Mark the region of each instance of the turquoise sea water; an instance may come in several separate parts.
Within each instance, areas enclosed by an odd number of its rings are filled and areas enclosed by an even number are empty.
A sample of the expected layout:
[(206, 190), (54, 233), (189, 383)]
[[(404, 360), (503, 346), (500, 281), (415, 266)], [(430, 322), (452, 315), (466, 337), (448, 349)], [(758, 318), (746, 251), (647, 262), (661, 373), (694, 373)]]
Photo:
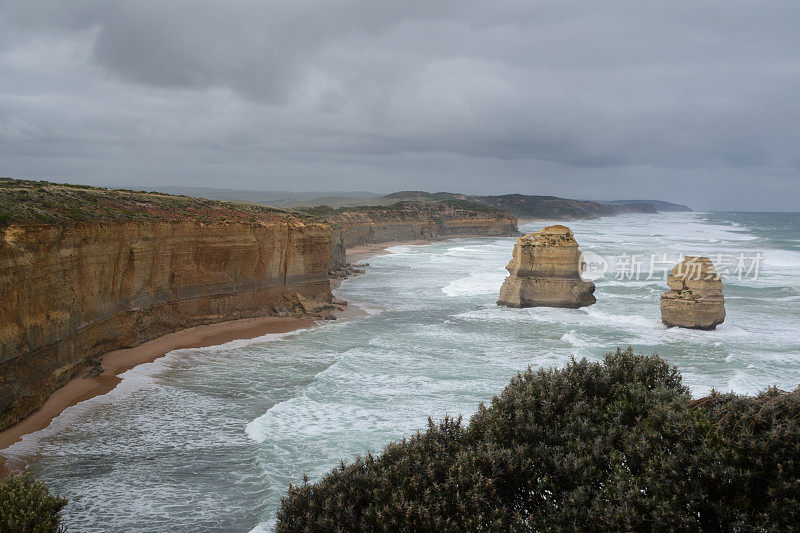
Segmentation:
[[(616, 347), (632, 345), (637, 352), (658, 353), (677, 366), (696, 396), (715, 388), (751, 394), (771, 384), (794, 389), (800, 382), (800, 214), (677, 213), (658, 215), (632, 215), (569, 223), (582, 249), (602, 255), (610, 268), (597, 282), (597, 305), (582, 309), (510, 309), (494, 305), (515, 240), (510, 238), (459, 239), (426, 245), (393, 247), (390, 254), (371, 258), (367, 274), (345, 281), (337, 295), (369, 311), (368, 317), (307, 330), (207, 348), (181, 350), (127, 372), (116, 390), (68, 409), (50, 426), (4, 452), (11, 456), (36, 454), (30, 471), (70, 500), (64, 518), (73, 531), (269, 531), (287, 483), (299, 481), (305, 472), (314, 480), (336, 465), (368, 450), (379, 451), (387, 442), (424, 428), (428, 416), (471, 415), (479, 402), (491, 399), (518, 370), (563, 364), (572, 356), (596, 359)], [(724, 272), (727, 319), (715, 332), (666, 329), (659, 321), (659, 295), (667, 288), (662, 274), (682, 255), (709, 255)], [(538, 222), (520, 228), (530, 232), (550, 223)], [(638, 263), (640, 275), (630, 275)]]

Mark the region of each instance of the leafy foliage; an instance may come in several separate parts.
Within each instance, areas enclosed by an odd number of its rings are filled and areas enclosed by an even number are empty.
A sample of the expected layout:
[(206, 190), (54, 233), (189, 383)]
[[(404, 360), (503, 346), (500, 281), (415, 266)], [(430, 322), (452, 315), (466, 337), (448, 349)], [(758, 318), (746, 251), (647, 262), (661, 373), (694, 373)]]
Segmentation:
[(67, 500), (51, 494), (44, 483), (34, 481), (29, 474), (25, 473), (21, 475), (13, 474), (6, 480), (0, 484), (0, 533), (49, 533), (64, 530), (60, 524), (60, 511), (67, 504)]
[(767, 530), (794, 528), (800, 521), (800, 389), (790, 394), (773, 389), (753, 398), (715, 394), (693, 402), (676, 369), (656, 356), (635, 356), (630, 349), (607, 355), (603, 363), (573, 361), (564, 368), (518, 374), (488, 408), (482, 404), (465, 429), (460, 420), (447, 418), (438, 425), (429, 421), (428, 431), (389, 445), (380, 456), (367, 455), (348, 465), (342, 464), (318, 482), (291, 486), (278, 513), (278, 531), (446, 530), (450, 531), (631, 530)]

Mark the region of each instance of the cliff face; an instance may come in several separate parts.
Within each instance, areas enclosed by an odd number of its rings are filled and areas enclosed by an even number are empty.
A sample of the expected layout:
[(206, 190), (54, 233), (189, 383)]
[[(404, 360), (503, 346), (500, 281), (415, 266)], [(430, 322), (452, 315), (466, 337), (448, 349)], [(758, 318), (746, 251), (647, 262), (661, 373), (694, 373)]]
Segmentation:
[(580, 252), (571, 230), (564, 225), (555, 225), (519, 238), (514, 248), (512, 259), (506, 267), (509, 273), (501, 288), (498, 304), (513, 307), (532, 307), (539, 306), (576, 308), (594, 304), (596, 300), (594, 295), (595, 285), (580, 278)]
[(505, 219), (489, 218), (436, 221), (428, 218), (407, 220), (375, 220), (368, 217), (355, 217), (342, 221), (342, 242), (346, 248), (359, 245), (397, 241), (418, 240), (433, 240), (447, 236), (468, 235), (507, 236), (517, 234), (516, 223)]
[(463, 207), (440, 204), (401, 203), (390, 206), (373, 207), (369, 208), (336, 210), (323, 216), (326, 221), (338, 229), (334, 231), (343, 248), (347, 248), (360, 245), (397, 241), (418, 240), (432, 240), (448, 236), (467, 235), (504, 236), (518, 235), (516, 218), (511, 214), (500, 210)]
[(67, 382), (81, 367), (105, 352), (135, 345), (176, 330), (207, 323), (293, 311), (302, 302), (330, 302), (328, 274), (332, 240), (330, 227), (288, 217), (284, 220), (261, 220), (253, 222), (145, 221), (100, 221), (63, 224), (12, 224), (0, 230), (0, 286), (4, 298), (0, 299), (0, 429), (6, 428), (40, 406), (50, 393)]

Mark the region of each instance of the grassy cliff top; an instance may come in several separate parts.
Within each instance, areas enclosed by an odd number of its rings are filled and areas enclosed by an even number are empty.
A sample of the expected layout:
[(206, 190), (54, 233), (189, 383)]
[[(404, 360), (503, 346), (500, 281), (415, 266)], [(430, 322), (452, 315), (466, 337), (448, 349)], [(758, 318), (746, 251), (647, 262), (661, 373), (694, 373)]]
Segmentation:
[(301, 207), (297, 209), (310, 215), (329, 219), (356, 213), (363, 213), (377, 216), (384, 213), (388, 215), (395, 213), (439, 214), (444, 215), (461, 213), (475, 215), (479, 214), (512, 218), (511, 213), (505, 210), (471, 201), (454, 199), (433, 202), (401, 201), (386, 205), (373, 205), (347, 206), (336, 208), (325, 205), (313, 207)]
[(661, 201), (646, 200), (603, 202), (570, 199), (553, 196), (512, 194), (487, 196), (442, 192), (431, 193), (423, 191), (401, 191), (378, 197), (370, 198), (336, 198), (331, 200), (332, 207), (355, 206), (359, 210), (364, 210), (370, 207), (381, 206), (385, 207), (397, 203), (412, 203), (442, 205), (461, 205), (464, 209), (480, 205), (510, 212), (519, 217), (542, 219), (584, 219), (628, 213), (655, 213), (662, 211), (692, 210), (688, 207)]
[(305, 215), (291, 213), (267, 206), (202, 199), (154, 192), (108, 189), (100, 187), (0, 178), (0, 228), (14, 223), (37, 224), (51, 224), (67, 222), (108, 221), (194, 221), (206, 223), (243, 222), (265, 222), (309, 220)]

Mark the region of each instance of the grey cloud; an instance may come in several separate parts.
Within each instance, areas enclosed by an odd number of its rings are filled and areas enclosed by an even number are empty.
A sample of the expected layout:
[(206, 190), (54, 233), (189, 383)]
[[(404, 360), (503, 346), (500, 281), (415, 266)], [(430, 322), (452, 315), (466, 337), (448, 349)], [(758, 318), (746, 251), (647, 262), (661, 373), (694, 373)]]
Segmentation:
[[(789, 207), (800, 194), (800, 99), (800, 42), (796, 38), (800, 9), (796, 2), (709, 2), (681, 5), (671, 2), (555, 2), (414, 1), (387, 3), (366, 0), (208, 3), (144, 0), (132, 2), (29, 0), (0, 4), (0, 131), (1, 174), (58, 176), (116, 184), (133, 181), (251, 187), (302, 188), (318, 182), (326, 188), (389, 190), (411, 188), (563, 194), (575, 197), (600, 197), (605, 190), (698, 203), (696, 198), (666, 184), (683, 183), (725, 196), (721, 205), (742, 206), (742, 188), (763, 207)], [(717, 205), (720, 199), (700, 199), (702, 205)]]

